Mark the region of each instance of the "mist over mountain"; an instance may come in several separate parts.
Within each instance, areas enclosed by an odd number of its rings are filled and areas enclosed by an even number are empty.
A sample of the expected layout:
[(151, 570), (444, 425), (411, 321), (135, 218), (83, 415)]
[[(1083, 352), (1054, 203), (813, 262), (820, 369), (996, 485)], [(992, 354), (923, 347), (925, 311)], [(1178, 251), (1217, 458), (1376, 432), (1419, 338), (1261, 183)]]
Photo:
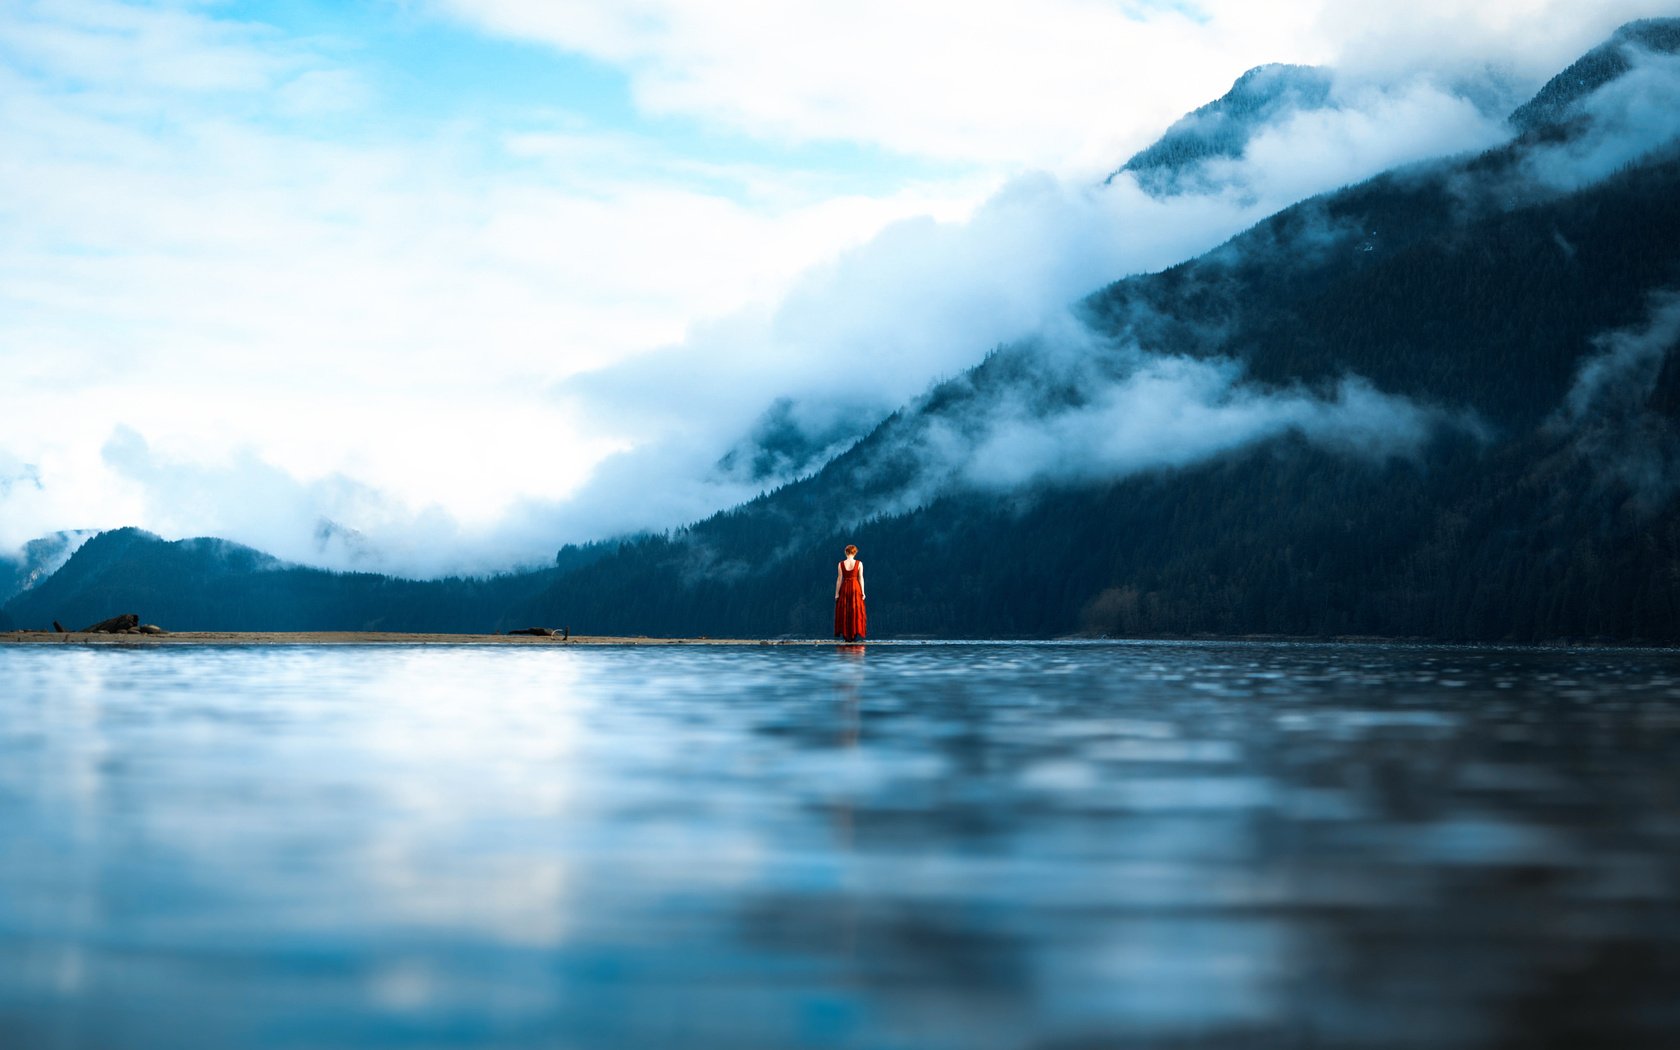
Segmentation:
[(1680, 107), (1657, 105), (1680, 85), (1680, 62), (1647, 52), (1571, 104), (1568, 121), (1536, 121), (1520, 140), (1462, 161), (1409, 167), (1292, 207), (1196, 261), (1114, 284), (1084, 301), (1063, 324), (998, 349), (981, 365), (911, 403), (813, 478), (558, 581), (540, 608), (587, 622), (616, 620), (628, 594), (650, 596), (628, 616), (662, 624), (723, 620), (735, 631), (821, 630), (825, 556), (848, 538), (863, 545), (893, 629), (922, 633), (1325, 631), (1530, 640), (1563, 636), (1672, 637), (1674, 601), (1660, 581), (1680, 574), (1673, 509), (1673, 289), (1680, 288)]
[[(1477, 152), (1399, 166), (1289, 206), (1191, 259), (1137, 276), (1116, 265), (1100, 290), (1022, 313), (1013, 338), (962, 343), (972, 363), (871, 417), (886, 392), (830, 384), (843, 395), (824, 400), (794, 381), (759, 414), (750, 436), (717, 459), (741, 505), (671, 532), (567, 550), (549, 572), (432, 587), (356, 574), (287, 577), (246, 554), (231, 559), (206, 546), (89, 543), (58, 575), (4, 607), (14, 619), (35, 623), (58, 601), (102, 616), (170, 599), (178, 624), (254, 627), (256, 589), (284, 579), (295, 623), (549, 623), (592, 633), (825, 635), (834, 559), (842, 542), (858, 542), (869, 567), (872, 631), (881, 635), (1199, 634), (1204, 633), (1365, 634), (1524, 641), (1592, 637), (1673, 641), (1679, 632), (1680, 363), (1680, 59), (1660, 45), (1675, 19), (1631, 25), (1577, 63), (1569, 91), (1555, 78)], [(1335, 112), (1314, 94), (1319, 72), (1263, 67), (1197, 120), (1175, 126), (1178, 144), (1110, 181), (1156, 217), (1214, 215), (1199, 236), (1230, 220), (1235, 189), (1207, 173), (1231, 162), (1260, 177), (1287, 152), (1293, 113), (1311, 123)], [(691, 466), (717, 453), (708, 439), (689, 446)], [(755, 492), (813, 464), (821, 467), (760, 497)], [(685, 376), (650, 385), (654, 408)], [(689, 381), (683, 402), (706, 400), (710, 386)], [(1190, 189), (1159, 198), (1169, 173)], [(650, 486), (666, 474), (620, 474)], [(672, 513), (700, 490), (669, 496)], [(1269, 112), (1255, 132), (1239, 118)], [(152, 567), (169, 557), (176, 580)], [(974, 330), (953, 323), (953, 343)]]
[(1223, 183), (1209, 171), (1211, 161), (1241, 159), (1250, 141), (1269, 125), (1277, 123), (1281, 118), (1330, 108), (1333, 78), (1329, 71), (1313, 67), (1274, 64), (1254, 68), (1243, 74), (1227, 94), (1176, 121), (1157, 142), (1137, 153), (1105, 179), (1105, 185), (1129, 173), (1146, 192), (1159, 198), (1180, 193), (1217, 191)]
[(1263, 67), (1246, 75), (1198, 126), (1200, 139), (1180, 127), (1140, 156), (1156, 158), (1097, 185), (1037, 173), (1017, 178), (961, 222), (905, 221), (811, 273), (774, 309), (725, 319), (695, 331), (684, 344), (570, 381), (555, 396), (608, 433), (639, 428), (648, 438), (603, 464), (574, 498), (543, 515), (551, 535), (584, 539), (674, 526), (817, 470), (932, 382), (966, 370), (986, 348), (1015, 341), (1056, 323), (1069, 303), (1115, 277), (1161, 269), (1197, 255), (1289, 204), (1404, 163), (1487, 148), (1510, 137), (1503, 111), (1491, 111), (1488, 94), (1420, 75), (1375, 82), (1313, 69)]
[[(396, 407), (377, 397), (364, 417), (352, 393), (331, 394), (347, 426), (312, 428), (309, 455), (282, 439), (287, 421), (268, 420), (275, 441), (186, 441), (169, 435), (168, 417), (142, 418), (149, 402), (122, 409), (95, 435), (83, 434), (75, 467), (0, 460), (0, 547), (13, 547), (66, 523), (137, 524), (172, 537), (213, 534), (313, 566), (423, 578), (541, 566), (557, 545), (679, 526), (811, 473), (933, 382), (968, 369), (987, 348), (1031, 335), (1093, 288), (1126, 274), (1153, 271), (1196, 256), (1293, 201), (1409, 161), (1483, 148), (1509, 136), (1502, 117), (1481, 100), (1416, 70), (1373, 79), (1335, 78), (1334, 105), (1306, 113), (1282, 111), (1252, 125), (1241, 155), (1210, 160), (1206, 187), (1167, 197), (1151, 196), (1128, 174), (1100, 185), (1107, 162), (1082, 162), (1070, 172), (1020, 171), (999, 186), (991, 174), (940, 192), (945, 205), (887, 226), (848, 250), (832, 253), (756, 303), (694, 323), (680, 339), (593, 371), (543, 379), (517, 393), (528, 402), (516, 423), (563, 420), (568, 437), (490, 452), (469, 441), (445, 442), (425, 415), (404, 419), (428, 452), (410, 457), (390, 448), (391, 429), (371, 440), (367, 465), (342, 464), (332, 438)], [(521, 496), (505, 500), (507, 481), (475, 483), (470, 460), (487, 455), (484, 478), (520, 477)], [(504, 291), (499, 274), (466, 265), (474, 283)], [(451, 465), (430, 490), (425, 460)], [(430, 418), (454, 416), (450, 391), (438, 390), (445, 407)], [(474, 409), (494, 421), (496, 402)]]
[(1512, 113), (1510, 121), (1519, 130), (1530, 131), (1566, 120), (1572, 115), (1579, 103), (1607, 84), (1627, 74), (1638, 62), (1640, 53), (1672, 54), (1680, 50), (1680, 18), (1662, 18), (1635, 21), (1622, 26), (1604, 43), (1590, 51), (1546, 83), (1535, 96)]
[(30, 540), (12, 557), (0, 555), (0, 604), (48, 578), (61, 567), (84, 542), (96, 533), (89, 530), (69, 530)]

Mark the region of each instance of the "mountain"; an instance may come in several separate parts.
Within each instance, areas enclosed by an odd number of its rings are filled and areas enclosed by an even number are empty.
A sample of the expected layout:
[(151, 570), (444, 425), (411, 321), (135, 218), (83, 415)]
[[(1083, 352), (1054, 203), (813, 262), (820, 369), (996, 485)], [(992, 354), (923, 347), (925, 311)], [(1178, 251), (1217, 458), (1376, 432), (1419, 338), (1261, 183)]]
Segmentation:
[(205, 538), (169, 542), (139, 529), (118, 529), (89, 538), (50, 579), (8, 601), (3, 610), (16, 623), (40, 628), (56, 620), (73, 629), (128, 611), (172, 630), (376, 630), (402, 632), (488, 632), (516, 626), (503, 620), (510, 610), (547, 582), (553, 571), (476, 579), (402, 580), (369, 573), (335, 573), (288, 564), (251, 548), (221, 540)]
[[(1236, 189), (1239, 196), (1251, 195), (1250, 172), (1216, 162), (1240, 160), (1253, 138), (1297, 115), (1338, 106), (1331, 96), (1331, 72), (1319, 68), (1279, 64), (1257, 67), (1242, 75), (1225, 95), (1178, 120), (1152, 145), (1136, 154), (1103, 182), (1106, 187), (1123, 174), (1135, 176), (1138, 185), (1157, 198), (1201, 194), (1222, 195)], [(772, 486), (810, 473), (863, 437), (892, 406), (874, 403), (850, 404), (832, 394), (776, 399), (744, 427), (730, 445), (713, 463), (714, 478), (739, 485)], [(1471, 95), (1484, 85), (1466, 84), (1458, 90)]]
[[(1680, 514), (1680, 365), (1671, 354), (1680, 331), (1680, 161), (1673, 113), (1642, 142), (1610, 142), (1590, 122), (1523, 139), (1475, 158), (1399, 171), (1290, 208), (1206, 256), (1158, 274), (1123, 280), (1089, 297), (1079, 311), (1089, 339), (1045, 337), (1005, 348), (896, 414), (815, 476), (667, 537), (648, 538), (554, 582), (526, 616), (657, 633), (823, 634), (834, 553), (848, 539), (865, 548), (875, 624), (889, 634), (1048, 635), (1067, 633), (1352, 633), (1524, 641), (1595, 637), (1673, 641), (1680, 637)], [(1167, 449), (1104, 462), (1100, 447), (1133, 416), (1156, 409), (1147, 396), (1177, 372), (1229, 380), (1206, 401), (1181, 405), (1226, 426), (1275, 409), (1300, 419), (1198, 456)], [(1581, 173), (1609, 154), (1617, 173), (1595, 181)], [(1046, 444), (1023, 477), (1020, 464), (1034, 441)], [(1612, 104), (1614, 78), (1597, 85), (1598, 103)], [(1207, 442), (1204, 433), (1181, 427), (1174, 439)]]
[(753, 423), (746, 434), (714, 464), (718, 475), (758, 483), (793, 477), (812, 471), (843, 451), (871, 429), (878, 417), (859, 409), (842, 410), (835, 406), (826, 406), (820, 423), (800, 418), (800, 406), (790, 398), (778, 398)]
[(1295, 114), (1335, 107), (1331, 97), (1332, 76), (1328, 70), (1300, 65), (1273, 64), (1256, 67), (1241, 75), (1226, 94), (1174, 122), (1157, 142), (1136, 154), (1104, 180), (1107, 185), (1123, 174), (1132, 173), (1141, 188), (1155, 197), (1163, 197), (1185, 192), (1213, 192), (1221, 185), (1210, 161), (1241, 158), (1249, 142), (1260, 132)]
[(1590, 51), (1553, 78), (1528, 102), (1513, 112), (1510, 118), (1512, 125), (1522, 131), (1530, 131), (1567, 119), (1577, 108), (1580, 102), (1605, 85), (1624, 75), (1633, 68), (1635, 56), (1641, 51), (1663, 54), (1680, 53), (1680, 17), (1634, 21), (1622, 26), (1606, 42)]
[(14, 557), (0, 556), (0, 604), (48, 577), (67, 561), (80, 545), (96, 533), (92, 530), (69, 530), (51, 534), (28, 541)]
[[(848, 540), (863, 547), (875, 636), (986, 636), (1263, 634), (1350, 634), (1517, 641), (1590, 638), (1680, 642), (1680, 111), (1649, 106), (1651, 76), (1680, 81), (1680, 65), (1667, 58), (1600, 78), (1536, 121), (1545, 89), (1512, 117), (1520, 137), (1480, 155), (1409, 167), (1290, 207), (1193, 261), (1105, 286), (1078, 303), (1067, 323), (1003, 348), (894, 413), (808, 478), (671, 534), (562, 551), (553, 570), (522, 576), (425, 584), (286, 567), (213, 540), (171, 544), (131, 531), (93, 539), (58, 574), (5, 606), (18, 621), (94, 619), (130, 609), (170, 627), (384, 626), (390, 629), (465, 629), (543, 623), (597, 633), (826, 636), (837, 551)], [(1647, 32), (1634, 23), (1610, 42)]]

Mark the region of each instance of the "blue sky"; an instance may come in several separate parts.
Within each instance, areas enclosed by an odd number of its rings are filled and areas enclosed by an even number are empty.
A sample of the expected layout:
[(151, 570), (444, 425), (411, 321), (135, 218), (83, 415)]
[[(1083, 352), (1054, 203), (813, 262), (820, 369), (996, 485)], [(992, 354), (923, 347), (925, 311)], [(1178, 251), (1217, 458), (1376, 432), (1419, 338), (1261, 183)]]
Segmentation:
[[(453, 123), (468, 123), (489, 135), (529, 130), (559, 121), (576, 130), (624, 134), (646, 140), (697, 164), (766, 166), (820, 174), (842, 192), (886, 193), (910, 180), (956, 176), (973, 168), (959, 159), (931, 159), (880, 148), (871, 143), (834, 139), (804, 140), (759, 136), (694, 117), (651, 113), (635, 105), (630, 74), (612, 64), (537, 41), (475, 31), (444, 13), (413, 4), (233, 3), (216, 9), (219, 18), (269, 27), (354, 70), (374, 107), (340, 130), (359, 134), (424, 135)], [(721, 193), (739, 192), (740, 186), (723, 179), (712, 184)]]
[[(0, 550), (51, 530), (142, 525), (167, 535), (224, 534), (302, 560), (342, 563), (348, 555), (310, 547), (323, 519), (364, 535), (375, 566), (414, 572), (529, 561), (565, 542), (624, 528), (671, 525), (743, 493), (686, 484), (775, 396), (840, 388), (854, 411), (877, 411), (965, 364), (1087, 287), (1203, 249), (1280, 204), (1401, 159), (1483, 143), (1493, 131), (1436, 86), (1493, 62), (1514, 85), (1535, 84), (1646, 4), (1527, 0), (1338, 4), (1323, 0), (1143, 4), (1097, 0), (809, 3), (682, 0), (272, 0), (18, 0), (0, 6), (0, 433)], [(1251, 200), (1204, 201), (1169, 213), (1091, 190), (1103, 174), (1252, 65), (1269, 61), (1333, 63), (1376, 85), (1342, 124), (1299, 128), (1324, 162), (1255, 170)]]

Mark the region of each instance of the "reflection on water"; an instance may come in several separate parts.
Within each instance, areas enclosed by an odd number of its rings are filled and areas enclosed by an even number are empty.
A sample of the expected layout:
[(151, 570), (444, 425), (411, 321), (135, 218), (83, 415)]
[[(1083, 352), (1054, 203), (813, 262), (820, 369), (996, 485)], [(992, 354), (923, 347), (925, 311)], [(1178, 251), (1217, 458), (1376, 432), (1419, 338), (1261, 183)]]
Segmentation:
[(1151, 644), (565, 649), (0, 650), (0, 1047), (913, 1047), (1676, 1046), (1680, 1034), (1680, 654), (1342, 646)]

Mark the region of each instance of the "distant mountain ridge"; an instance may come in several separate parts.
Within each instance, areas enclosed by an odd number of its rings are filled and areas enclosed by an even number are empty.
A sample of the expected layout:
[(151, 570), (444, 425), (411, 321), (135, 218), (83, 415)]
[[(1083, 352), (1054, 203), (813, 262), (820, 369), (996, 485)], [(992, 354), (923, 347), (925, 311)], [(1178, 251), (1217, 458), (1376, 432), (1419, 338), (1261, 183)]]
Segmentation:
[(53, 576), (8, 602), (3, 610), (19, 626), (42, 628), (57, 620), (72, 630), (126, 611), (171, 630), (249, 630), (256, 631), (355, 630), (485, 633), (517, 626), (505, 620), (516, 605), (547, 583), (553, 571), (496, 576), (483, 579), (403, 580), (370, 573), (337, 573), (290, 564), (243, 545), (208, 537), (169, 542), (137, 528), (106, 531), (86, 541)]
[[(173, 627), (274, 625), (448, 629), (562, 623), (584, 633), (823, 635), (837, 547), (857, 541), (870, 567), (871, 625), (883, 635), (1050, 636), (1065, 634), (1357, 634), (1486, 640), (1680, 640), (1680, 287), (1680, 113), (1604, 177), (1556, 179), (1597, 141), (1582, 101), (1613, 102), (1619, 75), (1605, 49), (1660, 36), (1667, 21), (1627, 26), (1599, 49), (1571, 95), (1553, 82), (1518, 112), (1555, 114), (1515, 141), (1478, 156), (1400, 170), (1287, 208), (1197, 260), (1100, 288), (1078, 305), (1079, 337), (1053, 332), (1003, 348), (899, 410), (809, 478), (673, 533), (572, 551), (545, 574), (429, 584), (277, 566), (252, 553), (125, 532), (91, 540), (57, 575), (4, 606), (6, 614), (33, 625), (70, 608), (96, 618), (131, 610)], [(1182, 388), (1206, 420), (1136, 422)], [(1104, 446), (1129, 427), (1143, 434), (1141, 468)], [(1181, 156), (1224, 156), (1217, 134)], [(1221, 427), (1251, 427), (1243, 440), (1211, 440)], [(1204, 452), (1149, 445), (1157, 432)]]

